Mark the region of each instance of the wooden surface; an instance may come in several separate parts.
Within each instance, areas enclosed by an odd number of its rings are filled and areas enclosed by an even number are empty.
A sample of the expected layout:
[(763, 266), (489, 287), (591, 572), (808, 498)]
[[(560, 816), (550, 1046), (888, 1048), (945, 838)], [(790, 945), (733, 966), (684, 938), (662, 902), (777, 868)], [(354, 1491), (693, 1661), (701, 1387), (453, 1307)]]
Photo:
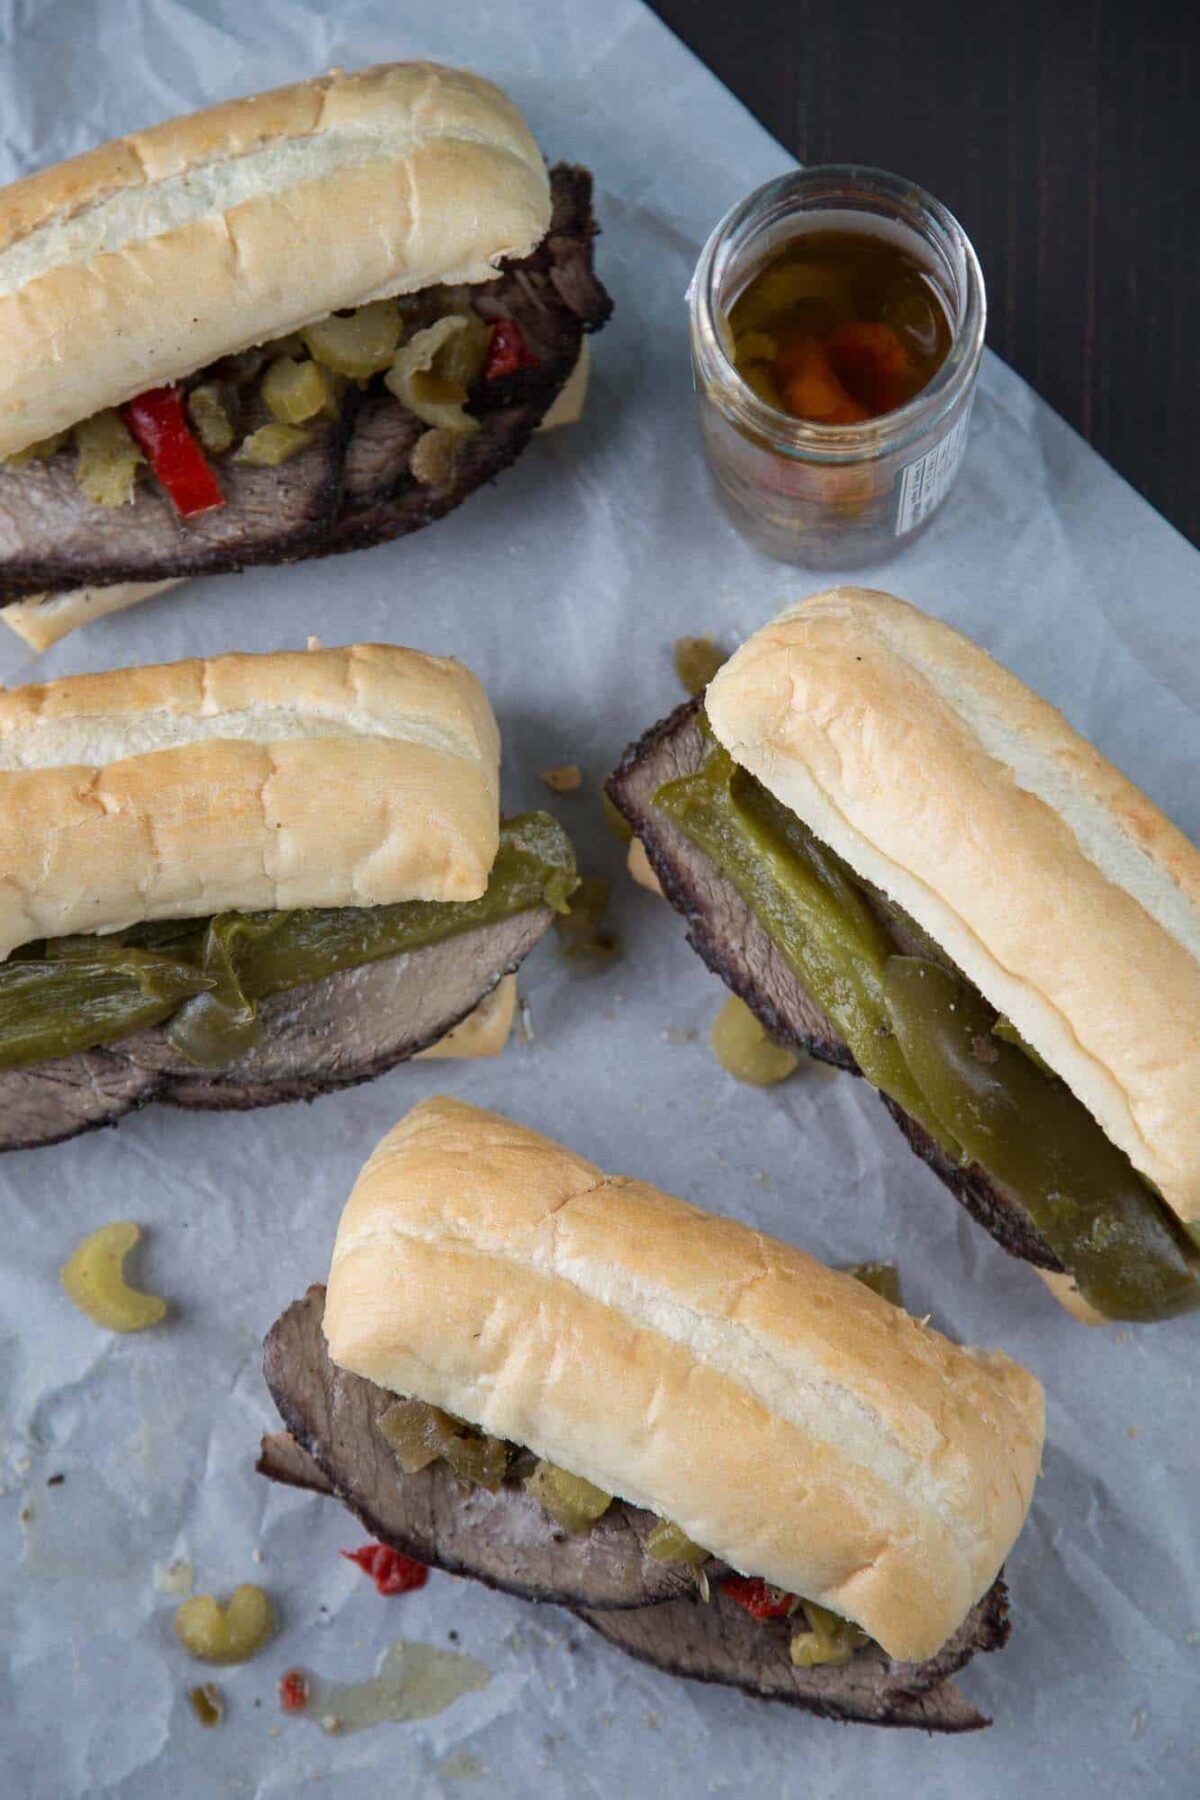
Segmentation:
[(972, 237), (983, 264), (989, 295), (989, 343), (1195, 544), (1200, 535), (1200, 0), (810, 0), (651, 0), (661, 16), (802, 162), (863, 161), (912, 178), (946, 202)]

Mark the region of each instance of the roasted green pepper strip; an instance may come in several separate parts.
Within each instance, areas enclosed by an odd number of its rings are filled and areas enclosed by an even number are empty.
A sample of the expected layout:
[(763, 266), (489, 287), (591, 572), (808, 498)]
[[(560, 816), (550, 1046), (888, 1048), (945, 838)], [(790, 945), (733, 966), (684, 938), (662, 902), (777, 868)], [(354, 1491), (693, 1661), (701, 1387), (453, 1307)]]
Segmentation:
[[(655, 803), (710, 857), (738, 890), (806, 989), (844, 1038), (866, 1077), (917, 1119), (955, 1160), (977, 1163), (1015, 1195), (1092, 1304), (1109, 1318), (1164, 1318), (1200, 1304), (1200, 1291), (1172, 1219), (1085, 1108), (960, 976), (931, 959), (897, 956), (886, 925), (870, 908), (853, 872), (714, 742), (699, 772), (660, 788)], [(905, 964), (928, 972), (914, 988), (905, 989)]]
[(1172, 1316), (1200, 1304), (1200, 1287), (1160, 1204), (1086, 1109), (1060, 1080), (1047, 1078), (1022, 1051), (993, 1032), (995, 1013), (971, 985), (938, 965), (919, 958), (893, 956), (885, 971), (885, 990), (898, 1037), (930, 1104), (970, 1157), (1013, 1192), (1091, 1304), (1112, 1319), (1147, 1320)]
[(86, 950), (78, 948), (80, 940), (65, 940), (66, 953), (15, 959), (0, 968), (0, 1068), (10, 1068), (84, 1050), (162, 1022), (209, 984), (205, 974), (170, 959), (104, 939), (90, 938)]
[(893, 945), (843, 864), (715, 742), (698, 772), (663, 786), (654, 801), (718, 866), (737, 889), (809, 993), (850, 1048), (864, 1075), (924, 1125), (954, 1157), (959, 1149), (930, 1114), (893, 1032), (883, 989), (883, 973)]
[(226, 913), (211, 918), (204, 933), (200, 959), (202, 970), (211, 982), (209, 990), (188, 1001), (169, 1022), (166, 1036), (176, 1051), (201, 1068), (219, 1069), (256, 1042), (262, 1032), (257, 1016), (256, 995), (247, 990), (246, 969), (258, 947), (281, 929), (284, 921), (293, 915), (285, 913), (236, 914)]
[(256, 1002), (263, 997), (389, 956), (412, 951), (546, 904), (561, 913), (577, 883), (574, 855), (565, 832), (548, 814), (536, 812), (501, 823), (499, 848), (486, 892), (479, 900), (464, 903), (408, 902), (375, 908), (318, 909), (221, 915), (206, 919), (146, 923), (109, 937), (64, 939), (28, 946), (0, 967), (0, 1067), (12, 1067), (113, 1042), (135, 1030), (171, 1020), (170, 1039), (178, 1051), (203, 1067), (219, 1067), (252, 1043), (257, 1033)]

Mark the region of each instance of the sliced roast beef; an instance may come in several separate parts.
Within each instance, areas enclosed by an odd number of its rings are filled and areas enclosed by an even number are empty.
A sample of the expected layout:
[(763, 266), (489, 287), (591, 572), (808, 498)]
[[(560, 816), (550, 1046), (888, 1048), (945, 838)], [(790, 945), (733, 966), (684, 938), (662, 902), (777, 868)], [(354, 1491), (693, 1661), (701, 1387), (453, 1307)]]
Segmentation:
[[(445, 481), (425, 487), (410, 472), (411, 451), (426, 427), (378, 384), (363, 401), (351, 387), (339, 422), (317, 426), (311, 446), (276, 469), (254, 468), (222, 456), (215, 462), (227, 505), (183, 523), (160, 486), (142, 481), (132, 504), (112, 511), (90, 503), (78, 487), (71, 448), (21, 469), (0, 469), (0, 600), (82, 587), (215, 573), (363, 547), (407, 533), (440, 517), (516, 459), (574, 369), (585, 332), (602, 326), (612, 305), (592, 272), (591, 177), (586, 170), (560, 166), (552, 171), (553, 214), (550, 232), (528, 257), (505, 264), (497, 280), (468, 290), (471, 304), (485, 319), (515, 318), (538, 365), (479, 385), (469, 401), (483, 428), (465, 441)], [(251, 431), (266, 415), (253, 410), (240, 424)]]
[[(675, 1598), (695, 1585), (691, 1571), (646, 1557), (642, 1542), (657, 1521), (649, 1514), (617, 1502), (587, 1536), (574, 1536), (559, 1527), (519, 1483), (507, 1482), (495, 1493), (462, 1484), (440, 1460), (413, 1476), (404, 1475), (378, 1424), (396, 1396), (375, 1384), (337, 1368), (329, 1358), (322, 1329), (324, 1289), (314, 1286), (279, 1319), (266, 1339), (264, 1370), (268, 1387), (292, 1438), (312, 1459), (329, 1490), (357, 1515), (371, 1534), (419, 1560), (526, 1598), (599, 1608), (641, 1606)], [(264, 1454), (265, 1472), (276, 1478), (277, 1455)]]
[(341, 972), (266, 999), (258, 1007), (263, 1028), (259, 1043), (219, 1071), (201, 1071), (174, 1052), (162, 1027), (140, 1032), (106, 1048), (0, 1073), (0, 1150), (30, 1148), (56, 1142), (115, 1121), (152, 1099), (192, 1109), (243, 1110), (290, 1100), (304, 1100), (370, 1079), (436, 1042), (471, 1012), (505, 975), (516, 969), (552, 921), (550, 908), (536, 908), (418, 950)]
[[(91, 503), (77, 484), (73, 451), (66, 447), (46, 462), (36, 461), (17, 471), (0, 469), (0, 594), (4, 599), (87, 586), (204, 575), (257, 564), (296, 560), (325, 536), (341, 491), (343, 465), (355, 415), (352, 398), (336, 424), (319, 424), (308, 447), (279, 468), (255, 467), (222, 457), (218, 477), (227, 505), (184, 522), (157, 482), (141, 481), (131, 504), (113, 510)], [(267, 420), (260, 402), (245, 421), (250, 431)]]
[(325, 1289), (315, 1286), (283, 1315), (267, 1336), (265, 1379), (288, 1430), (264, 1435), (257, 1470), (276, 1482), (339, 1498), (377, 1539), (417, 1559), (533, 1600), (562, 1603), (618, 1647), (669, 1672), (737, 1687), (757, 1697), (781, 1699), (826, 1716), (943, 1731), (971, 1730), (988, 1723), (947, 1679), (976, 1653), (998, 1649), (1009, 1635), (1005, 1585), (998, 1579), (936, 1656), (923, 1664), (897, 1664), (871, 1643), (844, 1665), (798, 1670), (790, 1662), (788, 1622), (757, 1622), (719, 1591), (725, 1565), (709, 1560), (710, 1601), (702, 1599), (693, 1572), (654, 1561), (641, 1548), (655, 1517), (618, 1501), (587, 1535), (567, 1535), (517, 1486), (507, 1483), (496, 1495), (459, 1483), (440, 1462), (413, 1476), (404, 1475), (378, 1424), (395, 1396), (373, 1383), (339, 1369), (330, 1361), (322, 1330)]
[(334, 1497), (334, 1489), (314, 1460), (288, 1431), (274, 1431), (262, 1435), (256, 1472), (279, 1484)]
[(1009, 1634), (1005, 1584), (998, 1580), (935, 1657), (922, 1664), (895, 1663), (874, 1643), (859, 1650), (846, 1664), (797, 1668), (789, 1656), (792, 1627), (788, 1621), (758, 1621), (717, 1590), (707, 1604), (697, 1594), (659, 1607), (615, 1614), (575, 1608), (577, 1615), (609, 1641), (643, 1661), (677, 1675), (734, 1686), (756, 1697), (781, 1700), (831, 1718), (947, 1732), (976, 1730), (989, 1724), (948, 1678), (975, 1654), (1001, 1648)]
[(157, 1083), (155, 1076), (116, 1052), (99, 1049), (0, 1072), (0, 1151), (50, 1145), (111, 1123), (153, 1098)]
[[(642, 842), (667, 899), (686, 919), (688, 939), (708, 966), (751, 1007), (773, 1038), (850, 1072), (860, 1074), (850, 1050), (798, 980), (735, 887), (653, 802), (663, 784), (697, 771), (705, 753), (699, 721), (700, 700), (685, 703), (628, 749), (607, 790)], [(978, 1164), (955, 1165), (915, 1120), (892, 1101), (880, 1095), (911, 1146), (1006, 1251), (1040, 1267), (1058, 1271), (1062, 1266), (1016, 1197), (991, 1178)]]

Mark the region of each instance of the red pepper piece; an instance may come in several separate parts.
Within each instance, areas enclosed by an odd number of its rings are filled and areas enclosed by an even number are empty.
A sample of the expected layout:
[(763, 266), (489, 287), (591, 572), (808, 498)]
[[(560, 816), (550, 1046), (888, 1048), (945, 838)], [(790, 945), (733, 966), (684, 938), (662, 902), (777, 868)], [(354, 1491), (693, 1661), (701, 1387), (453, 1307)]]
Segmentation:
[(421, 1588), (426, 1584), (429, 1572), (427, 1566), (385, 1545), (369, 1543), (354, 1551), (341, 1552), (342, 1556), (353, 1562), (365, 1573), (371, 1576), (379, 1593), (385, 1595), (394, 1595)]
[(302, 1669), (294, 1667), (287, 1670), (280, 1679), (278, 1692), (281, 1708), (286, 1712), (301, 1712), (307, 1709), (309, 1701), (309, 1688), (308, 1677)]
[(124, 421), (147, 458), (154, 473), (167, 492), (181, 518), (188, 518), (225, 505), (225, 500), (201, 448), (189, 428), (182, 390), (176, 385), (146, 391), (121, 409)]
[(721, 1583), (721, 1591), (741, 1606), (756, 1620), (765, 1621), (787, 1617), (794, 1607), (794, 1596), (758, 1578), (732, 1576)]
[(492, 325), (482, 379), (489, 381), (509, 375), (523, 369), (537, 366), (540, 360), (527, 346), (521, 326), (514, 319), (499, 319)]
[(893, 329), (885, 323), (863, 322), (844, 325), (831, 335), (826, 345), (829, 362), (844, 388), (875, 417), (892, 410), (904, 402), (913, 370), (907, 350)]
[(868, 417), (867, 411), (843, 386), (832, 366), (822, 343), (816, 337), (804, 336), (786, 346), (775, 360), (774, 374), (786, 407), (794, 416), (819, 423), (844, 424), (861, 422)]

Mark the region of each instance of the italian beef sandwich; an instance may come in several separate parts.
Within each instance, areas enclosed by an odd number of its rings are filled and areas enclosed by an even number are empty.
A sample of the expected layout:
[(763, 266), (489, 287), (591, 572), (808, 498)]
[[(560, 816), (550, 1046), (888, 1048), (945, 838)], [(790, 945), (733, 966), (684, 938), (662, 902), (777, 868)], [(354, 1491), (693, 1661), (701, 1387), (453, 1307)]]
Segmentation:
[(706, 1213), (637, 1180), (609, 1176), (565, 1147), (494, 1114), (442, 1097), (416, 1105), (369, 1157), (341, 1217), (326, 1288), (314, 1287), (279, 1319), (266, 1339), (265, 1378), (286, 1429), (264, 1437), (259, 1470), (275, 1480), (336, 1497), (393, 1550), (525, 1598), (565, 1606), (614, 1646), (672, 1673), (733, 1686), (837, 1718), (956, 1733), (988, 1723), (950, 1678), (977, 1652), (998, 1649), (1010, 1633), (1001, 1567), (1025, 1520), (1043, 1445), (1043, 1394), (1036, 1378), (999, 1353), (958, 1347), (866, 1285), (744, 1225)]
[[(567, 164), (549, 171), (521, 113), (498, 88), (471, 73), (428, 63), (397, 63), (319, 78), (159, 124), (34, 173), (0, 193), (0, 604), (25, 602), (9, 617), (38, 645), (80, 621), (184, 579), (378, 544), (440, 518), (520, 454), (580, 368), (585, 335), (605, 322), (611, 303), (592, 272), (591, 175)], [(29, 599), (54, 602), (44, 630)]]
[(512, 1008), (511, 976), (577, 886), (573, 853), (564, 832), (545, 812), (500, 819), (498, 727), (480, 682), (458, 662), (386, 644), (304, 651), (226, 656), (84, 676), (0, 693), (0, 1150), (48, 1144), (115, 1120), (152, 1099), (196, 1109), (243, 1109), (315, 1095), (365, 1080), (422, 1051), (490, 1053), (502, 1046)]
[(752, 1009), (772, 1038), (867, 1078), (915, 1151), (1007, 1251), (1033, 1265), (1071, 1309), (1087, 1319), (1157, 1320), (1192, 1309), (1200, 1299), (1200, 855), (1176, 827), (1047, 704), (958, 632), (887, 594), (840, 587), (797, 604), (747, 641), (706, 688), (633, 745), (607, 785), (701, 956)]

